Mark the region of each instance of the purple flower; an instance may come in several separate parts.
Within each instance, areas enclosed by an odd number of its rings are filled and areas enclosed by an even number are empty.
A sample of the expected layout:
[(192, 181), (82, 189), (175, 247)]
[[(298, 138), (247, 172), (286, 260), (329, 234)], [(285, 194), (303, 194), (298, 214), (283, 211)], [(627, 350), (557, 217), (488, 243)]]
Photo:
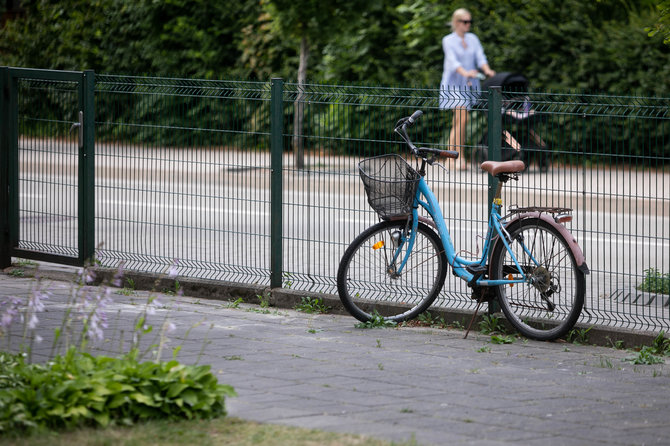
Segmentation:
[(0, 329), (5, 332), (11, 325), (14, 319), (18, 316), (20, 317), (19, 307), (21, 304), (21, 300), (12, 296), (7, 298), (0, 304), (0, 308), (3, 310), (0, 319)]
[(178, 273), (178, 259), (174, 259), (173, 263), (170, 267), (168, 271), (168, 277), (171, 278), (171, 279), (176, 277)]
[(30, 330), (31, 328), (31, 330), (36, 328), (39, 321), (39, 320), (34, 313), (31, 313), (28, 320), (27, 325)]
[(124, 263), (120, 262), (112, 281), (112, 285), (116, 287), (121, 287), (122, 283), (122, 280), (124, 272)]
[(81, 299), (77, 305), (77, 310), (80, 315), (79, 317), (84, 323), (87, 335), (90, 339), (99, 341), (104, 339), (104, 329), (108, 328), (107, 316), (105, 312), (105, 309), (111, 301), (110, 295), (111, 293), (111, 288), (105, 288), (103, 293), (92, 295), (84, 292)]
[(51, 291), (46, 290), (42, 290), (40, 286), (32, 292), (31, 296), (28, 303), (28, 307), (30, 311), (36, 312), (40, 312), (44, 311), (44, 307), (43, 300), (48, 300), (52, 295)]
[(81, 283), (88, 284), (92, 283), (95, 278), (95, 274), (93, 271), (86, 267), (80, 269), (78, 275)]

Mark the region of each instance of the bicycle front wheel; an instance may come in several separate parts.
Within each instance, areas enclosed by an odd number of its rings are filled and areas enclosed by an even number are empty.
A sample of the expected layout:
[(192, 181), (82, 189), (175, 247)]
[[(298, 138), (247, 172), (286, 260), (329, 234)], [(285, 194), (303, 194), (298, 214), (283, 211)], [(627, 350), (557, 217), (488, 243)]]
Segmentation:
[[(385, 319), (398, 322), (414, 318), (429, 307), (436, 298), (443, 286), (447, 269), (447, 261), (439, 236), (427, 226), (419, 223), (414, 244), (408, 257), (407, 251), (411, 234), (411, 222), (406, 221), (383, 221), (369, 228), (359, 235), (346, 250), (340, 262), (337, 277), (337, 283), (340, 300), (349, 313), (359, 320), (365, 322), (371, 320), (377, 313)], [(401, 268), (402, 263), (407, 255), (406, 264)]]
[(513, 254), (526, 278), (526, 282), (496, 286), (496, 293), (501, 307), (507, 319), (520, 333), (529, 338), (539, 340), (553, 340), (565, 335), (575, 324), (583, 307), (585, 290), (585, 275), (578, 267), (568, 243), (560, 232), (549, 223), (538, 218), (527, 218), (512, 223), (507, 229), (510, 236), (510, 251), (501, 243), (497, 244), (491, 257), (490, 278), (494, 280), (503, 279), (518, 279), (522, 277), (511, 255)]

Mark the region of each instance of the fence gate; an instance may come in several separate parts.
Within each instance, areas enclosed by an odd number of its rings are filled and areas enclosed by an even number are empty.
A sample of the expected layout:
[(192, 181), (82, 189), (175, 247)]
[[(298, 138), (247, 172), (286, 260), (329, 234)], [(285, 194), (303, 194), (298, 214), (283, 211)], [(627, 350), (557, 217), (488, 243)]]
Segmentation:
[(94, 252), (94, 72), (74, 72), (25, 69), (1, 67), (0, 72), (0, 84), (2, 88), (2, 125), (0, 138), (2, 167), (0, 174), (2, 190), (0, 208), (1, 247), (0, 266), (7, 266), (15, 257), (81, 266)]

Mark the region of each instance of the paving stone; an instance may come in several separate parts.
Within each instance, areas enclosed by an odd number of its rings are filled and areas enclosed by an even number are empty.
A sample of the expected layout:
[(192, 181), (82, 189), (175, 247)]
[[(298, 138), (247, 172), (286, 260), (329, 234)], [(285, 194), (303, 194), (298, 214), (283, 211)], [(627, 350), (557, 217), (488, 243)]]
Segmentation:
[[(311, 315), (289, 310), (263, 309), (243, 303), (238, 309), (217, 301), (158, 295), (165, 307), (149, 318), (157, 328), (167, 317), (178, 325), (162, 355), (170, 359), (174, 346), (183, 346), (178, 358), (185, 363), (210, 364), (220, 382), (234, 386), (239, 396), (226, 399), (228, 414), (252, 420), (367, 435), (395, 441), (414, 439), (422, 445), (558, 445), (611, 444), (616, 445), (667, 444), (670, 432), (666, 419), (670, 408), (670, 365), (643, 366), (622, 361), (633, 353), (601, 347), (517, 340), (511, 345), (491, 345), (489, 336), (473, 332), (464, 340), (462, 331), (421, 328), (357, 329), (353, 318), (339, 315)], [(107, 333), (116, 336), (111, 342), (95, 346), (93, 352), (119, 353), (121, 329), (127, 336), (151, 293), (139, 292), (131, 297), (113, 293)], [(33, 359), (45, 362), (49, 356), (53, 328), (60, 325), (71, 288), (67, 283), (52, 281), (53, 297), (46, 302), (47, 312), (40, 315), (39, 332), (45, 340), (33, 348)], [(0, 274), (1, 295), (29, 296), (34, 281)], [(20, 330), (13, 330), (12, 347), (18, 349)], [(94, 295), (105, 290), (93, 287), (86, 290)]]

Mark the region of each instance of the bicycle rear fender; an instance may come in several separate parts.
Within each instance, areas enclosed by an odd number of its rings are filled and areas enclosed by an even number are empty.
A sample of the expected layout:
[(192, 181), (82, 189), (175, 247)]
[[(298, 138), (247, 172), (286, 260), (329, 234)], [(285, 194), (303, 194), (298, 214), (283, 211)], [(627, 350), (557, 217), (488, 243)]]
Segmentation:
[[(505, 229), (509, 230), (515, 227), (513, 225), (520, 225), (524, 219), (533, 218), (542, 220), (554, 227), (562, 235), (563, 235), (568, 244), (569, 248), (574, 256), (578, 267), (584, 274), (589, 274), (589, 270), (586, 261), (585, 256), (582, 251), (575, 238), (565, 226), (555, 221), (550, 214), (535, 212), (527, 212), (529, 213), (518, 214), (505, 225)], [(494, 252), (501, 238), (497, 237), (494, 244), (492, 252)]]

